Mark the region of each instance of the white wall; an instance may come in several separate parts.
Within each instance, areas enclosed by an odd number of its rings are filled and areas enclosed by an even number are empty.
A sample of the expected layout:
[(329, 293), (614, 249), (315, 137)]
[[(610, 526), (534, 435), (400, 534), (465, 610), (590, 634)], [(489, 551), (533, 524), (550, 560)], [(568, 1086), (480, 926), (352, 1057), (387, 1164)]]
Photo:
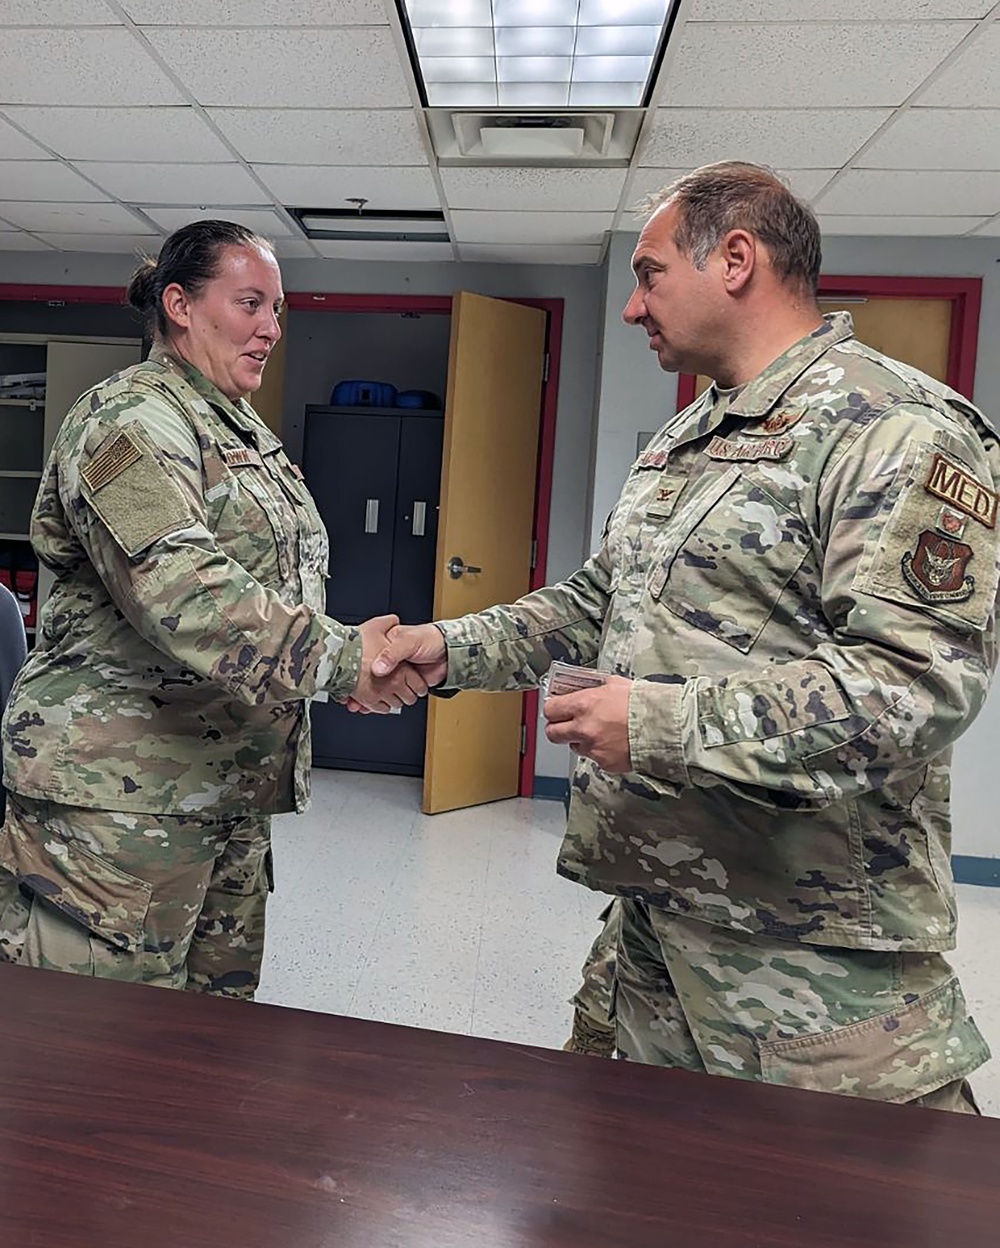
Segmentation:
[[(676, 379), (660, 372), (642, 331), (625, 326), (619, 316), (633, 286), (629, 263), (636, 235), (615, 235), (609, 255), (608, 292), (604, 310), (599, 412), (595, 429), (594, 483), (590, 519), (591, 541), (594, 545), (634, 457), (637, 431), (654, 428), (676, 410)], [(1000, 418), (1000, 238), (950, 239), (831, 237), (824, 241), (824, 272), (833, 275), (979, 277), (983, 280), (981, 315), (974, 399), (998, 429)], [(956, 853), (1000, 857), (1000, 787), (991, 778), (1000, 772), (1000, 684), (998, 680), (981, 715), (956, 747), (954, 770), (954, 849)]]
[[(286, 290), (368, 293), (449, 295), (460, 288), (491, 296), (562, 298), (565, 304), (547, 569), (548, 580), (556, 580), (577, 568), (587, 548), (590, 451), (600, 327), (602, 272), (598, 267), (487, 265), (284, 260), (281, 267)], [(125, 285), (135, 265), (132, 257), (0, 252), (0, 282), (81, 285)], [(569, 755), (565, 747), (553, 747), (540, 733), (535, 762), (538, 775), (565, 777), (569, 772)]]

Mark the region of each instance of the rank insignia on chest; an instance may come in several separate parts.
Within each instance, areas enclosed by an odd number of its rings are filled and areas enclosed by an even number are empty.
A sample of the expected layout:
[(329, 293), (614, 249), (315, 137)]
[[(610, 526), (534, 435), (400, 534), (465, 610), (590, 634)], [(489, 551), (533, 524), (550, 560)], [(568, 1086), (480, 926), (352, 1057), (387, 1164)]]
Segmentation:
[(794, 409), (790, 410), (773, 412), (766, 417), (758, 424), (751, 427), (753, 432), (758, 432), (771, 436), (779, 435), (799, 422), (805, 414), (805, 409)]
[(966, 470), (939, 453), (934, 453), (925, 487), (928, 492), (941, 499), (952, 507), (991, 529), (996, 526), (998, 506), (998, 495), (981, 484)]
[(974, 553), (970, 545), (932, 530), (923, 530), (917, 540), (916, 549), (903, 555), (901, 565), (903, 574), (909, 585), (922, 600), (931, 603), (961, 602), (970, 599), (975, 589), (975, 577), (966, 574), (967, 566)]
[(770, 437), (762, 439), (748, 440), (728, 439), (715, 435), (705, 451), (710, 459), (731, 461), (780, 460), (786, 457), (795, 444), (792, 437)]

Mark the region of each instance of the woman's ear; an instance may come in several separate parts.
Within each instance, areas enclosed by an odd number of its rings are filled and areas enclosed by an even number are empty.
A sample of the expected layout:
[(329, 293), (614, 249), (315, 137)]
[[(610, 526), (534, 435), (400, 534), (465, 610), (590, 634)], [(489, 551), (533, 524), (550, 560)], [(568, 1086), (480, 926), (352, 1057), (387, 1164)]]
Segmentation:
[(163, 307), (168, 321), (180, 328), (187, 328), (190, 324), (190, 299), (183, 287), (177, 283), (171, 283), (165, 287), (162, 296)]

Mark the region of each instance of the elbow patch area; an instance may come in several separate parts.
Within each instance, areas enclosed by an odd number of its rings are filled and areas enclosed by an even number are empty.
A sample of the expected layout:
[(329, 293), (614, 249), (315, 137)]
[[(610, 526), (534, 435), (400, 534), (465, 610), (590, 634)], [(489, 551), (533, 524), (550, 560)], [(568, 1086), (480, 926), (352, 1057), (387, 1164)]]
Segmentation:
[(188, 527), (195, 522), (191, 509), (180, 489), (161, 465), (134, 425), (114, 432), (104, 441), (81, 469), (81, 477), (87, 502), (125, 554), (133, 558), (165, 536)]

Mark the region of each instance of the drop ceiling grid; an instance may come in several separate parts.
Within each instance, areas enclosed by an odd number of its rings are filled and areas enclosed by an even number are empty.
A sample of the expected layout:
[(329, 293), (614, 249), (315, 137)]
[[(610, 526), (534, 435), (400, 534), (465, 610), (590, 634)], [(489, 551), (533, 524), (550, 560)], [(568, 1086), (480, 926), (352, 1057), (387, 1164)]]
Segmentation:
[(308, 256), (319, 252), (295, 237), (282, 205), (336, 206), (355, 193), (387, 208), (446, 208), (462, 259), (516, 259), (530, 263), (594, 263), (615, 214), (694, 165), (736, 155), (776, 166), (815, 207), (830, 232), (1000, 234), (1000, 27), (987, 0), (841, 0), (834, 23), (827, 0), (797, 0), (794, 22), (768, 20), (789, 10), (765, 0), (694, 0), (644, 144), (627, 169), (441, 168), (442, 204), (383, 0), (173, 0), (169, 8), (153, 0), (7, 0), (0, 22), (0, 246), (77, 248), (91, 235), (98, 251), (150, 239), (201, 213), (241, 215)]

